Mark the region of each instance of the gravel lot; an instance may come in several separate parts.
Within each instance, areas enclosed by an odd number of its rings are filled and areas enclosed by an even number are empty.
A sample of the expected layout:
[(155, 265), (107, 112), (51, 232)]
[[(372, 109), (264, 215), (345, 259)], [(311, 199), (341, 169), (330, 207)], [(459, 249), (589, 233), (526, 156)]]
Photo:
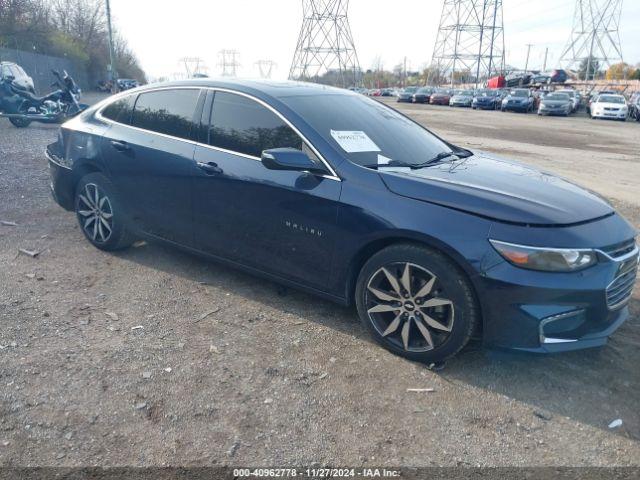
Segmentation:
[[(631, 304), (632, 316), (605, 348), (551, 356), (515, 354), (472, 345), (438, 373), (394, 356), (373, 344), (355, 317), (355, 312), (162, 246), (146, 245), (113, 255), (96, 250), (84, 240), (73, 215), (60, 209), (50, 197), (43, 148), (55, 139), (57, 127), (35, 124), (21, 131), (0, 118), (0, 220), (17, 222), (0, 230), (0, 466), (309, 465), (313, 464), (415, 466), (640, 465), (640, 293), (637, 287)], [(531, 115), (407, 105), (400, 108), (441, 135), (464, 146), (491, 151), (554, 171), (608, 197), (636, 226), (640, 226), (640, 160), (637, 153), (640, 124), (593, 121), (586, 118), (541, 118)], [(18, 252), (19, 247), (41, 252), (35, 259)], [(408, 393), (407, 388), (434, 388), (434, 393)], [(615, 418), (623, 420), (620, 428), (607, 428)]]

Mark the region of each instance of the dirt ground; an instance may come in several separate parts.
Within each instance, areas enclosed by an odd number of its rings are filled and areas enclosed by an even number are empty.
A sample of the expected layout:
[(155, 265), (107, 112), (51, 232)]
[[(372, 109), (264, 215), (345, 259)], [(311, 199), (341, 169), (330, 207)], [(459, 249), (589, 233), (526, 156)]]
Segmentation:
[[(56, 138), (56, 127), (35, 124), (23, 131), (0, 119), (0, 220), (18, 223), (0, 228), (0, 466), (322, 465), (434, 466), (640, 465), (640, 293), (637, 287), (631, 305), (632, 316), (604, 348), (550, 356), (523, 355), (472, 345), (438, 372), (394, 356), (373, 344), (352, 311), (295, 291), (284, 292), (276, 285), (165, 247), (150, 244), (112, 255), (96, 250), (84, 240), (73, 215), (60, 209), (50, 198), (48, 172), (42, 149)], [(640, 124), (593, 121), (586, 118), (542, 118), (532, 115), (407, 105), (400, 108), (454, 143), (515, 158), (563, 175), (609, 198), (635, 226), (640, 226), (640, 159), (638, 155)], [(41, 252), (34, 258), (18, 253), (20, 248)], [(406, 392), (410, 388), (434, 388), (432, 393)], [(622, 426), (610, 430), (609, 423), (621, 418)]]

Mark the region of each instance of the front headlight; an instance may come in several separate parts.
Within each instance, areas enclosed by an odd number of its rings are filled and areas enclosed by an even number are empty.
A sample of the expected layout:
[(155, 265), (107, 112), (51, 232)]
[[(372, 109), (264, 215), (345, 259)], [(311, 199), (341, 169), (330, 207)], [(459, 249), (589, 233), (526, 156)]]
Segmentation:
[(553, 272), (569, 272), (583, 269), (597, 263), (597, 255), (595, 251), (588, 249), (541, 248), (513, 244), (490, 239), (490, 243), (503, 258), (515, 266), (533, 270)]

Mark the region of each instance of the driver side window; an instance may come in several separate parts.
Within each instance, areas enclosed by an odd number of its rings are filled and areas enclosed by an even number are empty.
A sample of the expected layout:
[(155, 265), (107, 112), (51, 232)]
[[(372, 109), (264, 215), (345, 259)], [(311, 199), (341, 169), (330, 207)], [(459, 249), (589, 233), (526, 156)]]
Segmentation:
[(252, 99), (236, 94), (219, 91), (215, 93), (208, 139), (210, 145), (260, 159), (263, 150), (288, 147), (304, 151), (313, 161), (320, 163), (313, 152), (293, 129), (276, 114)]

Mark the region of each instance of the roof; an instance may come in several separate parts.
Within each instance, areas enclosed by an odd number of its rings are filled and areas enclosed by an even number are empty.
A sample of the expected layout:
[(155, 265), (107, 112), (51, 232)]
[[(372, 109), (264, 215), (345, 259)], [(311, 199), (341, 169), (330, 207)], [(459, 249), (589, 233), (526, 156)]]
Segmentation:
[(262, 94), (277, 98), (281, 98), (294, 96), (328, 94), (350, 94), (357, 95), (348, 90), (319, 84), (295, 81), (283, 81), (254, 79), (206, 78), (198, 78), (194, 79), (150, 84), (146, 87), (151, 88), (181, 86), (186, 86), (227, 88), (250, 94)]

